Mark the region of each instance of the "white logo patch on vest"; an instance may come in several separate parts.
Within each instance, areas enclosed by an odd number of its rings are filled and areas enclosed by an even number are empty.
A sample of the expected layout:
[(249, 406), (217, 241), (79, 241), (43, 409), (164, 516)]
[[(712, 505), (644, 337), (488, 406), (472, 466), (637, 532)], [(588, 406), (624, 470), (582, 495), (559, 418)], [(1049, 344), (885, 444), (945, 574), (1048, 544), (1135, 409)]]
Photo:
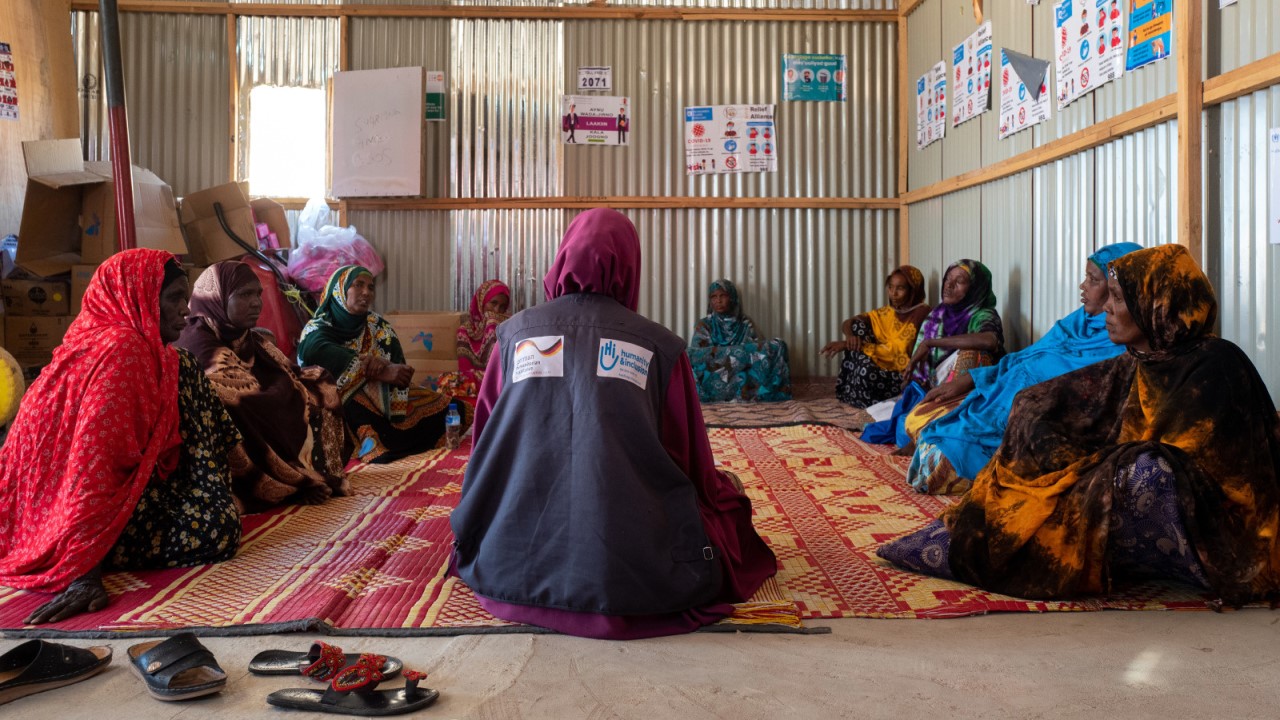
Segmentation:
[(625, 380), (642, 389), (646, 389), (653, 352), (641, 346), (618, 340), (601, 338), (600, 342), (597, 369), (597, 376)]
[(564, 377), (564, 336), (542, 336), (527, 338), (516, 343), (513, 358), (513, 367), (512, 382), (516, 383), (533, 377)]

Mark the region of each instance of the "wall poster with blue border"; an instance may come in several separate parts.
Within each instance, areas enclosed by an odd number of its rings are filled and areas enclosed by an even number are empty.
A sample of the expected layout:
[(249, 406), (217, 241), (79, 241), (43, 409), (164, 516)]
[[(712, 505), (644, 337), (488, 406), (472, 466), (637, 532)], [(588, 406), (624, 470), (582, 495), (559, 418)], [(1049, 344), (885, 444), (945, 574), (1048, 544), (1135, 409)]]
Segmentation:
[(1170, 55), (1172, 48), (1172, 19), (1173, 5), (1172, 0), (1130, 0), (1131, 8), (1129, 47), (1127, 54), (1126, 69), (1130, 71), (1158, 61)]

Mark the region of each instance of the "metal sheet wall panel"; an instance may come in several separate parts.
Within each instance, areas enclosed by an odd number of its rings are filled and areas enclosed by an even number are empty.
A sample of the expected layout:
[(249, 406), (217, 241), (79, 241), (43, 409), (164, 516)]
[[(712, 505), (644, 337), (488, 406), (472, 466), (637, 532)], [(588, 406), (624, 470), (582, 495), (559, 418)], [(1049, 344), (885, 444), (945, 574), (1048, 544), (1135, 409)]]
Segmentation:
[(943, 198), (934, 198), (909, 206), (910, 263), (920, 269), (926, 278), (926, 301), (933, 305), (939, 301), (942, 273), (945, 269), (943, 238)]
[(521, 309), (541, 303), (544, 299), (542, 280), (553, 259), (568, 221), (567, 210), (468, 210), (452, 212), (451, 235), (452, 254), (449, 267), (438, 278), (441, 285), (453, 285), (452, 304), (458, 310), (464, 310), (476, 288), (486, 279), (498, 278), (512, 288), (512, 308)]
[[(121, 13), (122, 59), (126, 82), (132, 162), (153, 171), (180, 195), (228, 181), (229, 128), (228, 67), (225, 18), (221, 16), (138, 13)], [(72, 19), (81, 101), (81, 135), (87, 159), (105, 161), (110, 159), (97, 13), (75, 12)]]
[(1095, 248), (1117, 242), (1134, 242), (1147, 246), (1177, 241), (1178, 181), (1177, 121), (1171, 121), (1098, 147), (1092, 151), (1096, 168), (1094, 236)]
[(981, 192), (983, 188), (975, 187), (942, 196), (943, 238), (942, 248), (943, 252), (942, 264), (938, 269), (942, 271), (951, 263), (962, 258), (980, 259), (982, 255), (982, 240), (983, 236)]
[[(444, 18), (371, 18), (355, 17), (350, 23), (351, 70), (364, 70), (416, 66), (431, 70), (445, 71), (448, 85), (450, 65), (451, 20)], [(450, 121), (426, 122), (424, 138), (424, 197), (447, 197), (450, 184)], [(446, 102), (446, 117), (450, 118), (457, 104)]]
[(237, 69), (240, 95), (237, 134), (237, 179), (247, 179), (250, 139), (247, 135), (249, 104), (249, 93), (258, 85), (315, 88), (325, 88), (328, 80), (339, 67), (339, 22), (337, 18), (269, 17), (243, 16), (237, 19), (238, 48)]
[(1031, 288), (1032, 298), (1032, 341), (1042, 336), (1056, 320), (1073, 311), (1078, 304), (1078, 294), (1074, 289), (1080, 282), (1081, 263), (1096, 248), (1093, 236), (1094, 218), (1094, 166), (1092, 154), (1087, 151), (1033, 170), (1034, 194)]
[(998, 308), (1003, 322), (1006, 348), (1017, 349), (1029, 345), (1033, 334), (1032, 311), (1033, 278), (1032, 173), (1026, 172), (984, 185), (981, 189), (982, 233), (981, 260), (992, 272), (994, 291), (998, 299)]
[(1238, 344), (1253, 361), (1272, 393), (1273, 400), (1280, 402), (1280, 338), (1270, 338), (1272, 328), (1280, 328), (1280, 295), (1274, 291), (1280, 272), (1280, 247), (1268, 243), (1268, 129), (1280, 127), (1280, 87), (1273, 87), (1224, 104), (1209, 111), (1210, 125), (1217, 131), (1210, 137), (1219, 147), (1216, 163), (1210, 162), (1208, 187), (1215, 191), (1207, 200), (1206, 234), (1210, 238), (1220, 238), (1221, 268), (1214, 279), (1218, 294), (1221, 336)]
[[(954, 48), (962, 42), (977, 29), (971, 0), (941, 0), (941, 44), (939, 49), (947, 69), (947, 134), (942, 142), (942, 177), (947, 178), (977, 169), (982, 165), (982, 147), (985, 142), (996, 143), (995, 136), (988, 138), (981, 118), (972, 119), (958, 126), (953, 126), (956, 94), (954, 74)], [(993, 82), (994, 97), (997, 107), (999, 91)], [(993, 80), (998, 80), (998, 75), (993, 73)]]
[(564, 65), (564, 22), (553, 21), (454, 20), (451, 32), (450, 104), (452, 159), (451, 197), (468, 198), (556, 196), (562, 194), (562, 160), (558, 121), (560, 96), (564, 93), (563, 75), (552, 70)]
[[(896, 0), (609, 0), (609, 6), (695, 7), (735, 9), (806, 9), (829, 10), (892, 10), (897, 8)], [(579, 7), (593, 4), (596, 0), (342, 0), (343, 5), (385, 4), (435, 6), (449, 5), (466, 6), (546, 7)], [(284, 0), (291, 4), (336, 4), (334, 0)], [(261, 0), (233, 0), (233, 2), (256, 2)]]
[[(896, 26), (886, 23), (774, 23), (575, 21), (565, 24), (564, 86), (572, 88), (579, 66), (604, 65), (613, 67), (614, 90), (606, 94), (630, 96), (634, 126), (643, 130), (631, 133), (629, 147), (563, 145), (566, 195), (624, 195), (892, 197), (896, 176), (894, 108), (896, 101)], [(683, 166), (684, 112), (686, 105), (776, 103), (778, 172), (688, 175)], [(780, 102), (780, 55), (787, 53), (843, 53), (849, 66), (847, 103)]]
[(1230, 7), (1219, 9), (1219, 3), (1209, 0), (1205, 12), (1205, 18), (1209, 40), (1206, 46), (1206, 58), (1209, 63), (1209, 72), (1214, 75), (1230, 71), (1280, 52), (1280, 3), (1275, 0), (1243, 0)]
[(349, 220), (380, 254), (386, 265), (386, 271), (378, 279), (378, 294), (376, 306), (380, 312), (396, 310), (440, 310), (457, 309), (451, 294), (452, 231), (450, 213), (446, 211), (351, 211)]
[[(915, 85), (920, 77), (941, 60), (946, 60), (950, 68), (950, 57), (944, 55), (942, 48), (942, 4), (940, 0), (927, 0), (908, 17), (908, 76), (910, 80), (908, 107), (914, 108), (916, 100)], [(915, 134), (915, 118), (914, 113), (908, 122), (909, 133), (908, 166), (909, 188), (916, 189), (941, 181), (945, 177), (943, 173), (943, 147), (950, 139), (945, 138), (930, 145), (922, 150), (917, 148)]]

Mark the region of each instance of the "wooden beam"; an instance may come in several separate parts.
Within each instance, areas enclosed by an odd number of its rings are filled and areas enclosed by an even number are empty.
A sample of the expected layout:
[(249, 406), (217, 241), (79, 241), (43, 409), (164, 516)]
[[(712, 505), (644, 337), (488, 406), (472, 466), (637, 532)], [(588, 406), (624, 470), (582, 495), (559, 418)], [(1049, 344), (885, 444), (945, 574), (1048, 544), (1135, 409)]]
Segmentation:
[(237, 182), (238, 152), (237, 138), (239, 106), (238, 49), (237, 44), (238, 40), (237, 17), (233, 14), (227, 13), (225, 17), (227, 50), (229, 114), (228, 141), (229, 162), (228, 171), (228, 182)]
[[(353, 198), (342, 201), (352, 211), (375, 210), (505, 210), (532, 209), (587, 209), (594, 208), (676, 210), (693, 209), (871, 209), (898, 210), (902, 204), (895, 198), (706, 197), (603, 196), (597, 197), (458, 198)], [(293, 199), (283, 203), (288, 208)]]
[[(898, 72), (896, 113), (897, 117), (896, 145), (897, 169), (896, 195), (902, 198), (908, 191), (909, 149), (912, 145), (910, 123), (911, 113), (908, 47), (908, 24), (906, 14), (901, 14), (897, 28), (897, 60)], [(909, 262), (910, 246), (909, 228), (906, 219), (907, 212), (900, 213), (898, 228), (898, 251), (899, 265)]]
[(899, 14), (904, 18), (916, 10), (926, 0), (901, 0)]
[(1191, 254), (1204, 265), (1203, 220), (1203, 153), (1202, 142), (1204, 93), (1203, 89), (1201, 25), (1202, 3), (1196, 0), (1175, 3), (1174, 32), (1177, 61), (1178, 179), (1178, 243), (1187, 247)]
[[(124, 12), (185, 14), (232, 14), (243, 16), (323, 17), (399, 17), (469, 19), (623, 20), (737, 21), (760, 22), (874, 22), (897, 23), (899, 13), (895, 10), (853, 10), (769, 9), (765, 10), (654, 6), (629, 7), (607, 6), (576, 6), (570, 7), (508, 6), (332, 5), (305, 5), (270, 3), (186, 2), (171, 0), (119, 0), (119, 11)], [(97, 9), (97, 0), (73, 0), (71, 9), (93, 11)]]
[(1175, 118), (1177, 110), (1176, 95), (1169, 95), (1165, 97), (998, 163), (959, 175), (904, 194), (902, 198), (905, 203), (912, 204), (986, 183), (1039, 167)]
[(351, 69), (350, 50), (350, 16), (343, 15), (339, 21), (339, 71), (347, 71)]
[(1227, 73), (1204, 81), (1204, 105), (1210, 106), (1219, 104), (1280, 84), (1280, 52)]

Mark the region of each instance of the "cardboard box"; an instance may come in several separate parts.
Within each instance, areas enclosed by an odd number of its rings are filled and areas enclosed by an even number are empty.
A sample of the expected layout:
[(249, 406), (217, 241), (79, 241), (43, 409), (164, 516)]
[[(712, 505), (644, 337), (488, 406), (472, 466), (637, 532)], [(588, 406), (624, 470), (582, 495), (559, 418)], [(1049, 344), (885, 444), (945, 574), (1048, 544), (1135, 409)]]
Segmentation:
[[(16, 258), (19, 266), (41, 278), (67, 273), (76, 264), (99, 264), (118, 250), (112, 173), (110, 163), (85, 163), (81, 158), (81, 147), (78, 138), (23, 142), (23, 151), (28, 177)], [(132, 179), (134, 194), (136, 239), (138, 246), (165, 250), (178, 254), (187, 253), (171, 188), (150, 171), (134, 166)]]
[(266, 198), (249, 200), (241, 183), (228, 183), (189, 194), (181, 200), (179, 214), (190, 252), (190, 260), (198, 266), (206, 267), (217, 262), (242, 256), (248, 251), (229, 237), (216, 216), (215, 203), (221, 204), (226, 223), (238, 237), (255, 250), (260, 246), (256, 223), (264, 223), (276, 237), (280, 248), (291, 247), (291, 238), (285, 209), (282, 205)]
[(456, 372), (458, 368), (456, 359), (452, 360), (441, 360), (425, 359), (418, 357), (406, 356), (406, 363), (414, 368), (413, 383), (433, 389), (438, 389), (438, 380), (441, 375), (448, 372)]
[(82, 302), (87, 286), (97, 269), (98, 265), (81, 264), (73, 266), (71, 270), (70, 287), (71, 315), (78, 315), (81, 309)]
[(70, 314), (70, 284), (65, 281), (7, 279), (0, 283), (0, 292), (2, 294), (6, 314), (25, 316), (64, 316)]
[(197, 280), (207, 267), (205, 266), (187, 264), (183, 266), (186, 269), (189, 283), (189, 288), (193, 290)]
[(66, 316), (56, 317), (39, 317), (8, 315), (5, 318), (5, 348), (18, 362), (24, 368), (42, 366), (51, 362), (53, 350), (60, 344), (72, 318)]
[(395, 312), (384, 315), (396, 332), (406, 356), (415, 356), (423, 359), (456, 361), (456, 331), (467, 317), (467, 313), (449, 312)]

